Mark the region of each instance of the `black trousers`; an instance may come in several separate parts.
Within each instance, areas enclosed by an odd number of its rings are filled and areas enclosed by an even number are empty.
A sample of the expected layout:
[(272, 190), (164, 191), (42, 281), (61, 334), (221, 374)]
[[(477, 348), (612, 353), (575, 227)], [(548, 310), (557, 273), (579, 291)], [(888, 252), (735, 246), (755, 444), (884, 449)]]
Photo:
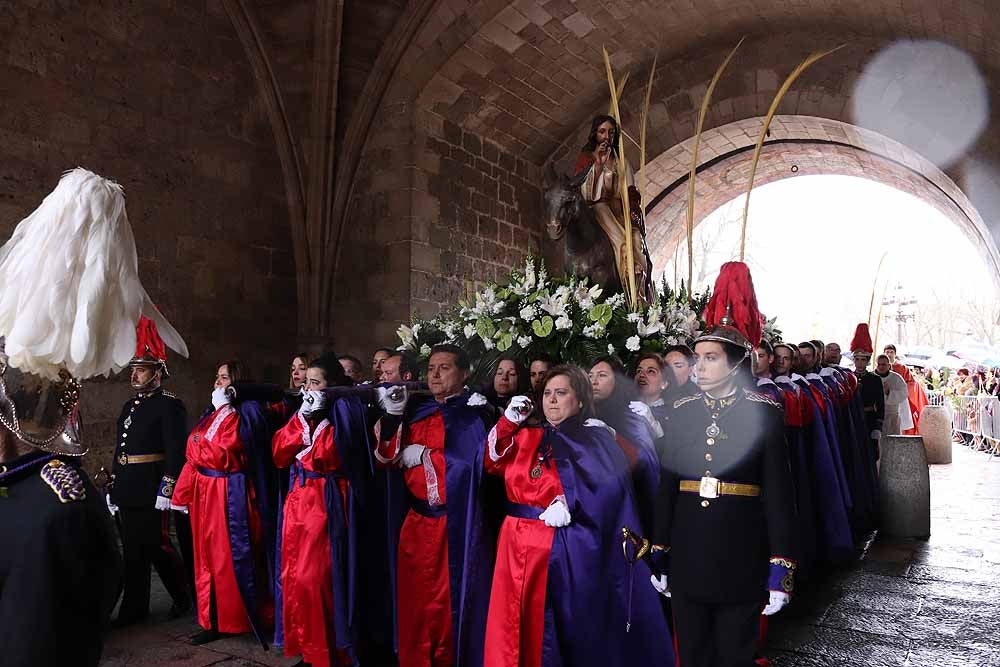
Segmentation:
[(713, 604), (703, 603), (674, 593), (671, 599), (679, 658), (681, 667), (753, 667), (760, 634), (761, 603)]
[(182, 512), (173, 511), (169, 512), (173, 517), (176, 536), (182, 558), (188, 585), (188, 590), (193, 593), (195, 589), (194, 574), (193, 537), (189, 516)]
[(176, 604), (186, 604), (190, 599), (187, 580), (182, 561), (169, 536), (169, 513), (151, 508), (120, 508), (118, 516), (123, 549), (124, 573), (124, 594), (118, 617), (121, 620), (140, 620), (149, 614), (151, 574), (151, 566), (155, 567), (168, 592)]

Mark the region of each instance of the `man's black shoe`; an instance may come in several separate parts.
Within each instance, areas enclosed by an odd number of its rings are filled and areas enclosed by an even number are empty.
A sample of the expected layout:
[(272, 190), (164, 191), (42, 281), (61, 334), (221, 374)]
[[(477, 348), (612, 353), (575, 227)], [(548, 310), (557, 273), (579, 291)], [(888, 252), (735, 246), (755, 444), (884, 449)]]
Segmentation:
[(209, 643), (217, 640), (221, 638), (222, 634), (212, 628), (198, 633), (190, 638), (190, 643), (197, 646)]
[(186, 615), (192, 610), (192, 601), (188, 598), (177, 602), (173, 603), (168, 614), (168, 618), (172, 620)]

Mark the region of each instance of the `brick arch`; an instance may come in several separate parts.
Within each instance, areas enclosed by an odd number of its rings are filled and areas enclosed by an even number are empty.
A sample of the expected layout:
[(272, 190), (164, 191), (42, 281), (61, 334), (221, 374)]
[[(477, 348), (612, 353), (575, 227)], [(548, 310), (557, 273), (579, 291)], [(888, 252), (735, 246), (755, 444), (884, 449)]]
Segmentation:
[[(990, 267), (996, 283), (1000, 284), (1000, 254), (993, 236), (975, 206), (953, 180), (931, 163), (903, 145), (876, 133), (841, 122), (823, 118), (798, 116), (777, 116), (771, 124), (771, 134), (762, 151), (754, 188), (771, 182), (806, 175), (829, 174), (855, 176), (879, 182), (917, 197), (935, 207), (964, 232)], [(748, 184), (754, 143), (759, 134), (763, 118), (741, 120), (703, 133), (696, 184), (695, 226), (720, 206), (745, 192)], [(647, 237), (656, 273), (662, 272), (678, 244), (684, 244), (688, 196), (689, 142), (683, 142), (649, 162), (655, 169), (648, 188)]]

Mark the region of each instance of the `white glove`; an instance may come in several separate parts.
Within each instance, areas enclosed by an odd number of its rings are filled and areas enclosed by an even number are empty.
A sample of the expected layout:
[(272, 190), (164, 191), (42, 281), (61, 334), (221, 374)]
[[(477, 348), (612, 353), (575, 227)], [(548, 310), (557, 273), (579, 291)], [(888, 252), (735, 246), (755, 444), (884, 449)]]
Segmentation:
[(790, 602), (790, 595), (786, 593), (778, 591), (769, 591), (769, 602), (763, 610), (761, 615), (770, 616), (778, 612)]
[(671, 597), (671, 593), (668, 586), (668, 580), (667, 575), (663, 574), (658, 577), (652, 574), (650, 579), (653, 586), (656, 591), (665, 597)]
[(177, 511), (181, 512), (187, 515), (189, 512), (188, 506), (179, 506), (172, 503), (170, 505), (170, 510)]
[(170, 509), (170, 499), (162, 495), (158, 495), (155, 502), (155, 510), (165, 511)]
[(419, 444), (412, 444), (403, 449), (401, 457), (401, 466), (408, 469), (421, 465), (423, 453), (428, 448), (423, 445)]
[(513, 397), (505, 410), (504, 415), (508, 420), (517, 425), (519, 425), (525, 421), (529, 415), (533, 406), (531, 399), (526, 396), (519, 395)]
[(326, 396), (324, 392), (319, 390), (310, 390), (303, 392), (303, 399), (299, 411), (303, 416), (307, 416), (313, 413), (322, 411), (326, 405)]
[(663, 435), (662, 426), (653, 414), (649, 406), (645, 403), (641, 401), (633, 401), (629, 403), (630, 410), (635, 414), (643, 418), (647, 423), (650, 434), (654, 439), (660, 439)]
[(601, 420), (594, 418), (590, 418), (584, 421), (584, 426), (593, 428), (600, 427), (605, 429), (609, 432), (612, 437), (616, 437), (616, 431), (610, 426)]
[(881, 438), (882, 434), (880, 430), (876, 429), (871, 431), (870, 435), (870, 439), (877, 440)]
[(229, 404), (232, 400), (224, 388), (217, 388), (213, 390), (211, 399), (214, 410), (217, 410), (223, 406)]
[(111, 500), (110, 495), (106, 495), (105, 498), (108, 509), (111, 515), (114, 516), (119, 510), (118, 506), (114, 504)]
[[(408, 398), (408, 393), (405, 386), (398, 386), (389, 388), (381, 387), (377, 388), (378, 401), (381, 408), (390, 415), (399, 416), (403, 415)], [(389, 394), (395, 394), (400, 395), (395, 399)]]
[(538, 518), (544, 522), (547, 526), (557, 528), (568, 526), (571, 522), (571, 517), (568, 509), (562, 496), (559, 496), (550, 504), (548, 508), (541, 513)]

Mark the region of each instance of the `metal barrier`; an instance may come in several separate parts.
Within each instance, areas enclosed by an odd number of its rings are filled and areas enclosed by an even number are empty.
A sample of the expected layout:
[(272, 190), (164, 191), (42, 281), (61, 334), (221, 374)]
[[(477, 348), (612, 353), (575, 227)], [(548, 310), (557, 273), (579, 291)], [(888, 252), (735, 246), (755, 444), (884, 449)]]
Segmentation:
[(946, 395), (941, 392), (928, 392), (928, 398), (931, 404), (948, 406), (952, 415), (952, 432), (966, 445), (977, 451), (989, 452), (993, 456), (1000, 456), (1000, 400), (993, 395), (970, 396)]

